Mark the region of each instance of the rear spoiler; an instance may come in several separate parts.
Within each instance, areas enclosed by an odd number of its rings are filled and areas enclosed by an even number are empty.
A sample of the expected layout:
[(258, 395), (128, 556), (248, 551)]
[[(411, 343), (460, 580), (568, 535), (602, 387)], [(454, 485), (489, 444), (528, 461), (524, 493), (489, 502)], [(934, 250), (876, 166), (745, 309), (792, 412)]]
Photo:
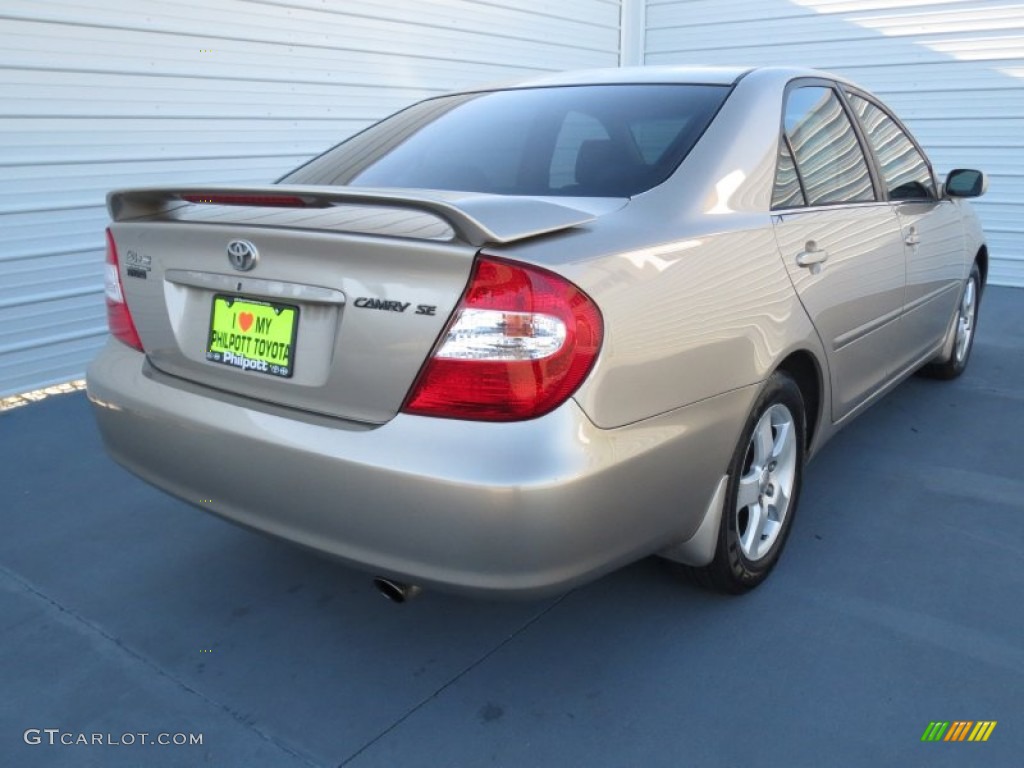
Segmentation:
[(216, 186), (188, 187), (154, 187), (112, 191), (107, 196), (108, 210), (113, 221), (125, 221), (157, 215), (187, 204), (207, 204), (310, 208), (326, 208), (336, 205), (367, 205), (411, 209), (439, 216), (453, 228), (459, 238), (475, 246), (507, 243), (578, 226), (593, 220), (594, 214), (575, 208), (537, 198), (429, 190), (387, 189), (269, 185), (256, 187)]

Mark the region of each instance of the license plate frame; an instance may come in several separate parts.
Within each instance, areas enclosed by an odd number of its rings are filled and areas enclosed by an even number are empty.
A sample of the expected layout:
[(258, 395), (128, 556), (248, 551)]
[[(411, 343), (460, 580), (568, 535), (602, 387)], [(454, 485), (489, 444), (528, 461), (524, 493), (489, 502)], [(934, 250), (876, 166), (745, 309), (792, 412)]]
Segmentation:
[[(227, 294), (216, 293), (212, 298), (205, 353), (206, 361), (234, 368), (241, 373), (258, 373), (278, 378), (292, 378), (295, 368), (295, 351), (301, 309), (296, 305)], [(275, 321), (286, 319), (283, 332), (280, 326), (274, 327)]]

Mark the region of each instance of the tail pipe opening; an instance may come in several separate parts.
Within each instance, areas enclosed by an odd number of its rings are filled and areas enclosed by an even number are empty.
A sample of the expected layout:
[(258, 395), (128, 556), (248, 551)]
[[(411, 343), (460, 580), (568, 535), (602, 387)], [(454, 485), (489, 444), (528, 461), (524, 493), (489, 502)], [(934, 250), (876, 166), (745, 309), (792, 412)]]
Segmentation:
[(408, 584), (381, 577), (373, 579), (373, 584), (376, 588), (385, 598), (394, 603), (399, 604), (405, 603), (415, 598), (422, 592), (422, 588), (417, 585)]

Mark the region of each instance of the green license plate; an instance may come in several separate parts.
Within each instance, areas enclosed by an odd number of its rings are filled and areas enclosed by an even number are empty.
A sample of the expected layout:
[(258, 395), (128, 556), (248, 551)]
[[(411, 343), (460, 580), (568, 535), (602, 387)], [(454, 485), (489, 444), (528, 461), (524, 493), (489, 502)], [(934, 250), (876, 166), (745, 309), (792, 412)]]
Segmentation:
[(231, 366), (244, 371), (252, 371), (279, 377), (291, 377), (294, 369), (294, 351), (297, 334), (299, 310), (297, 306), (250, 300), (222, 295), (214, 295), (206, 355), (208, 361)]

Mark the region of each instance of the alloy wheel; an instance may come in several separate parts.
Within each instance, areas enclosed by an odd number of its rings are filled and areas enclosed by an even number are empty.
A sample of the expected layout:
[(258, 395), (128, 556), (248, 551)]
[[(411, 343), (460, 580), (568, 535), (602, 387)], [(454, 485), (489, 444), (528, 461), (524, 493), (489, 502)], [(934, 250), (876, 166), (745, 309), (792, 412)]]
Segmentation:
[(740, 477), (735, 511), (738, 542), (743, 555), (752, 562), (762, 559), (770, 552), (778, 537), (790, 507), (796, 475), (797, 453), (797, 434), (792, 413), (784, 404), (776, 403), (766, 410), (756, 425), (745, 457), (743, 473)]
[(972, 337), (974, 332), (977, 304), (977, 297), (976, 282), (973, 276), (969, 279), (965, 288), (958, 314), (955, 351), (955, 358), (958, 365), (963, 363), (969, 350)]

